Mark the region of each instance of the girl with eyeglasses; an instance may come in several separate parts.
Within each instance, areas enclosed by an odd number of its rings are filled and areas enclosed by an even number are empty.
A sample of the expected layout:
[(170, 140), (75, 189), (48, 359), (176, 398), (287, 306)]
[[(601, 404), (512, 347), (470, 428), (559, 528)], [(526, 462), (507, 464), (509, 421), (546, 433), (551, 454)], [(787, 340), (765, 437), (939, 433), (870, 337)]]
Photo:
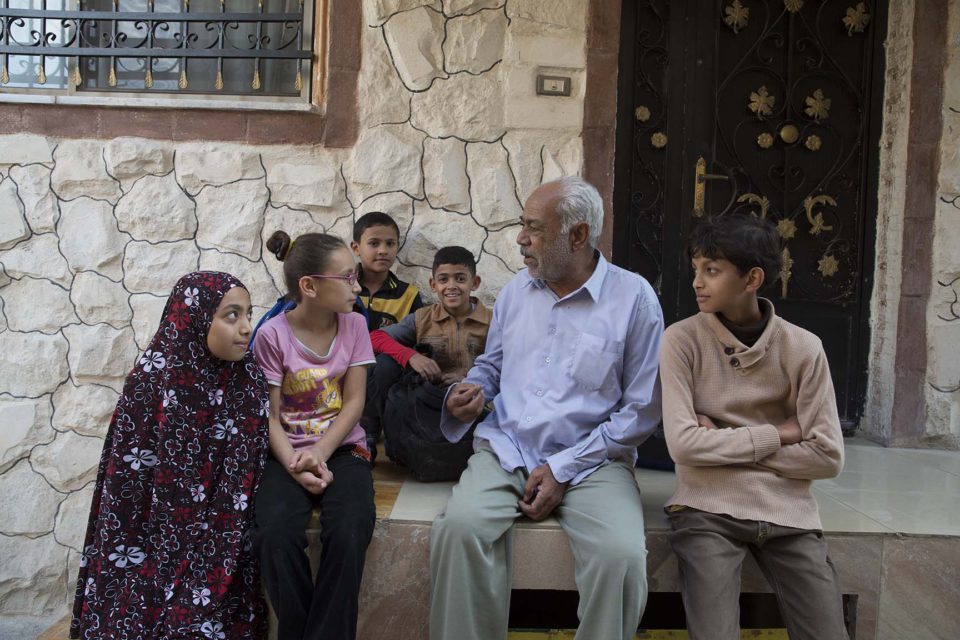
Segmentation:
[[(351, 311), (359, 289), (353, 253), (341, 240), (328, 234), (306, 233), (292, 241), (286, 232), (276, 231), (265, 245), (282, 262), (287, 294), (297, 305), (262, 324), (254, 339), (254, 351), (269, 384), (269, 427), (270, 453), (255, 504), (254, 546), (260, 559), (263, 580), (278, 620), (279, 640), (313, 639), (346, 640), (355, 638), (359, 592), (365, 557), (375, 522), (370, 455), (359, 419), (365, 402), (366, 367), (375, 361), (364, 317)], [(305, 531), (316, 506), (321, 510), (320, 520), (322, 551), (315, 581), (311, 575)]]

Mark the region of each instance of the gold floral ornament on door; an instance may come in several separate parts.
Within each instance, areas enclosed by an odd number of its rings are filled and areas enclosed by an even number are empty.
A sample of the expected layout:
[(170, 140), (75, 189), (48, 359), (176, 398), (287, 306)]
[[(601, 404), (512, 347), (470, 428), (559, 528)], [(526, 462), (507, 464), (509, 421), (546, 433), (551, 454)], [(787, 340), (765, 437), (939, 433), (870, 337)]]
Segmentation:
[(750, 93), (748, 107), (760, 120), (772, 114), (776, 99), (774, 95), (769, 94), (767, 87), (765, 85), (760, 87), (755, 91)]
[(724, 23), (733, 30), (734, 34), (738, 34), (740, 29), (744, 28), (748, 25), (749, 13), (749, 8), (745, 7), (739, 0), (734, 0), (732, 4), (725, 7), (725, 12)]
[(848, 36), (852, 36), (855, 33), (862, 33), (865, 31), (870, 19), (870, 15), (864, 2), (859, 2), (856, 6), (847, 8), (845, 17), (843, 17), (842, 21), (848, 32)]

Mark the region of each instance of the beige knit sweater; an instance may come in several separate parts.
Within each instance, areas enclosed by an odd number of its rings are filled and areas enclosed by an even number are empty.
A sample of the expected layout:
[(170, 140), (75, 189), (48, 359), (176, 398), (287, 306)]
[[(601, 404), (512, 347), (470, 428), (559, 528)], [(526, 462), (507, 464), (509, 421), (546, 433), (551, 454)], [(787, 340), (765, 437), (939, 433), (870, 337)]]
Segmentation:
[[(771, 302), (761, 299), (770, 309), (770, 320), (757, 342), (750, 349), (738, 341), (712, 313), (702, 313), (670, 326), (663, 336), (661, 358), (664, 428), (669, 450), (676, 464), (677, 488), (667, 505), (683, 505), (709, 512), (804, 529), (822, 529), (816, 502), (811, 493), (811, 480), (837, 476), (843, 465), (843, 444), (832, 381), (820, 340), (815, 335), (775, 316)], [(793, 415), (797, 415), (804, 439), (798, 444), (781, 446), (775, 426)], [(698, 426), (697, 413), (709, 416), (720, 428), (716, 430)]]

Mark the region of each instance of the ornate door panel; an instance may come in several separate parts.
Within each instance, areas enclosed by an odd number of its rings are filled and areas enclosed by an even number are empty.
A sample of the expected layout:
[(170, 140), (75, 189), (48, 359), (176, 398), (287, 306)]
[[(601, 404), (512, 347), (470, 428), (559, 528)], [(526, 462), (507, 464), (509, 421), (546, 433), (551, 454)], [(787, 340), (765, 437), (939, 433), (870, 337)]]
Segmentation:
[(696, 312), (683, 245), (693, 226), (703, 217), (747, 212), (773, 221), (779, 234), (784, 266), (774, 285), (767, 291), (781, 315), (821, 336), (830, 361), (841, 415), (849, 424), (860, 417), (866, 366), (867, 315), (873, 266), (877, 149), (882, 74), (880, 54), (885, 19), (883, 3), (824, 0), (742, 0), (638, 2), (624, 2), (615, 204), (615, 261), (644, 275), (657, 287), (668, 323)]

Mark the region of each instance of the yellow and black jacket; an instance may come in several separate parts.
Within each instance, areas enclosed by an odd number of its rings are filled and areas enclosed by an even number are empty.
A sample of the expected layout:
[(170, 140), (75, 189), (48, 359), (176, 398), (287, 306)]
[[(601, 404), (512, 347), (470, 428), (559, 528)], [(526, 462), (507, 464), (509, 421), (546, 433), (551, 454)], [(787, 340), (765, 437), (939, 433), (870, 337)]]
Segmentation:
[(419, 291), (415, 285), (401, 281), (391, 271), (380, 288), (373, 296), (361, 283), (361, 293), (358, 295), (354, 310), (367, 318), (368, 331), (374, 331), (396, 323), (423, 306)]

